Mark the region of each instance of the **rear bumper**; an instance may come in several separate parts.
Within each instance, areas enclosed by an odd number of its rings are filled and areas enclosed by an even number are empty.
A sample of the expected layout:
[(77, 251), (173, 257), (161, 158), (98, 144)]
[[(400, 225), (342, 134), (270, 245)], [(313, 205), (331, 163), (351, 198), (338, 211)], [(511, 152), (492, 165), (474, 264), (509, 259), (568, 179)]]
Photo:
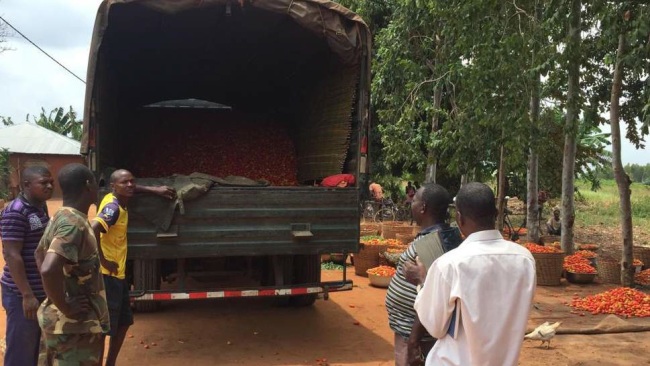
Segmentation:
[(131, 301), (161, 301), (184, 300), (193, 300), (223, 298), (262, 297), (295, 296), (299, 295), (322, 294), (326, 301), (330, 292), (351, 291), (354, 283), (350, 280), (345, 281), (338, 281), (322, 282), (314, 285), (298, 286), (265, 287), (259, 288), (233, 288), (208, 291), (202, 290), (175, 291), (155, 290), (130, 291)]

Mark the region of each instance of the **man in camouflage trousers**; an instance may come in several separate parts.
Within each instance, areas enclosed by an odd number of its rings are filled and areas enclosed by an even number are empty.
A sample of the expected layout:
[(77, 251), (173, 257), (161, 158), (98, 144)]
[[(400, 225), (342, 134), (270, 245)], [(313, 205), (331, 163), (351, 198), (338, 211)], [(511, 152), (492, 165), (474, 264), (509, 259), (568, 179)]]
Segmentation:
[(86, 214), (90, 205), (96, 202), (98, 187), (92, 172), (82, 164), (68, 164), (61, 169), (57, 177), (63, 193), (63, 206), (53, 216), (46, 229), (35, 253), (47, 298), (41, 305), (38, 311), (39, 324), (45, 337), (48, 363), (64, 366), (72, 366), (101, 365), (103, 333), (109, 330), (109, 319), (104, 286), (99, 269), (100, 264), (97, 243)]

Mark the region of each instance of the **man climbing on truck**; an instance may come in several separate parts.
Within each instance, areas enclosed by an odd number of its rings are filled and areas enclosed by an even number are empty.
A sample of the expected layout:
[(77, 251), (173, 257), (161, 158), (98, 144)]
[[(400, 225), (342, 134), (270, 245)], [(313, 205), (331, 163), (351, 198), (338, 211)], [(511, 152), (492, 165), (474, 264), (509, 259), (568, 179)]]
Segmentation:
[(176, 195), (174, 189), (165, 186), (153, 187), (136, 185), (134, 176), (128, 170), (120, 169), (112, 173), (110, 177), (111, 192), (103, 198), (98, 209), (98, 213), (92, 222), (92, 228), (100, 243), (99, 250), (102, 276), (106, 290), (106, 294), (110, 317), (110, 330), (107, 334), (110, 338), (109, 348), (107, 356), (106, 366), (114, 366), (129, 327), (133, 324), (133, 317), (130, 305), (129, 291), (130, 287), (126, 279), (127, 237), (128, 215), (127, 204), (135, 192), (139, 192), (155, 194), (172, 200)]

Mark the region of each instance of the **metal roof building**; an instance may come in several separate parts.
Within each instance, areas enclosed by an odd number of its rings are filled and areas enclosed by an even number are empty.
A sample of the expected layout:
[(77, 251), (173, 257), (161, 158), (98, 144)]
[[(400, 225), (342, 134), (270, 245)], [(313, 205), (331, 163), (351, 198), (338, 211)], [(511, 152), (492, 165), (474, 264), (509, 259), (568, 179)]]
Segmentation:
[(80, 156), (80, 142), (74, 140), (55, 132), (35, 124), (29, 123), (23, 123), (3, 128), (0, 128), (0, 148), (5, 148), (11, 153), (34, 154), (75, 155)]

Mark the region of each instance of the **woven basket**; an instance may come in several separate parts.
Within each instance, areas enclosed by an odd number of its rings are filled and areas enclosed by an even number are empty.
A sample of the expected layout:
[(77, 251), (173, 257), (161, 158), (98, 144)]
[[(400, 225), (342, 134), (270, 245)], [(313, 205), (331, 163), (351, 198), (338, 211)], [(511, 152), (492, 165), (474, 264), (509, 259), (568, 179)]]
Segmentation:
[(644, 269), (646, 269), (650, 268), (650, 247), (638, 246), (634, 246), (633, 248), (634, 258), (641, 260), (644, 264)]
[(544, 235), (540, 236), (540, 242), (543, 244), (556, 242), (560, 242), (561, 241), (561, 237), (560, 236), (552, 235)]
[(397, 233), (396, 235), (396, 239), (402, 243), (402, 244), (407, 245), (411, 243), (415, 238), (415, 237), (416, 236), (411, 233), (405, 234), (407, 233)]
[(405, 225), (401, 223), (382, 223), (382, 237), (385, 239), (397, 239), (397, 234), (412, 235), (413, 227), (409, 225)]
[(381, 225), (377, 223), (363, 222), (361, 223), (360, 224), (361, 236), (372, 235), (379, 235), (381, 231)]
[(599, 280), (603, 283), (617, 284), (621, 284), (621, 265), (619, 261), (614, 259), (606, 258), (599, 258), (597, 265), (598, 276)]
[(563, 271), (564, 253), (532, 253), (536, 263), (536, 268), (537, 284), (543, 286), (557, 286), (561, 284), (561, 279)]
[(364, 245), (362, 242), (359, 247), (359, 252), (354, 255), (354, 260), (355, 274), (359, 276), (367, 277), (368, 275), (366, 271), (371, 268), (379, 266), (380, 260), (380, 253), (382, 253), (387, 249), (387, 245)]

